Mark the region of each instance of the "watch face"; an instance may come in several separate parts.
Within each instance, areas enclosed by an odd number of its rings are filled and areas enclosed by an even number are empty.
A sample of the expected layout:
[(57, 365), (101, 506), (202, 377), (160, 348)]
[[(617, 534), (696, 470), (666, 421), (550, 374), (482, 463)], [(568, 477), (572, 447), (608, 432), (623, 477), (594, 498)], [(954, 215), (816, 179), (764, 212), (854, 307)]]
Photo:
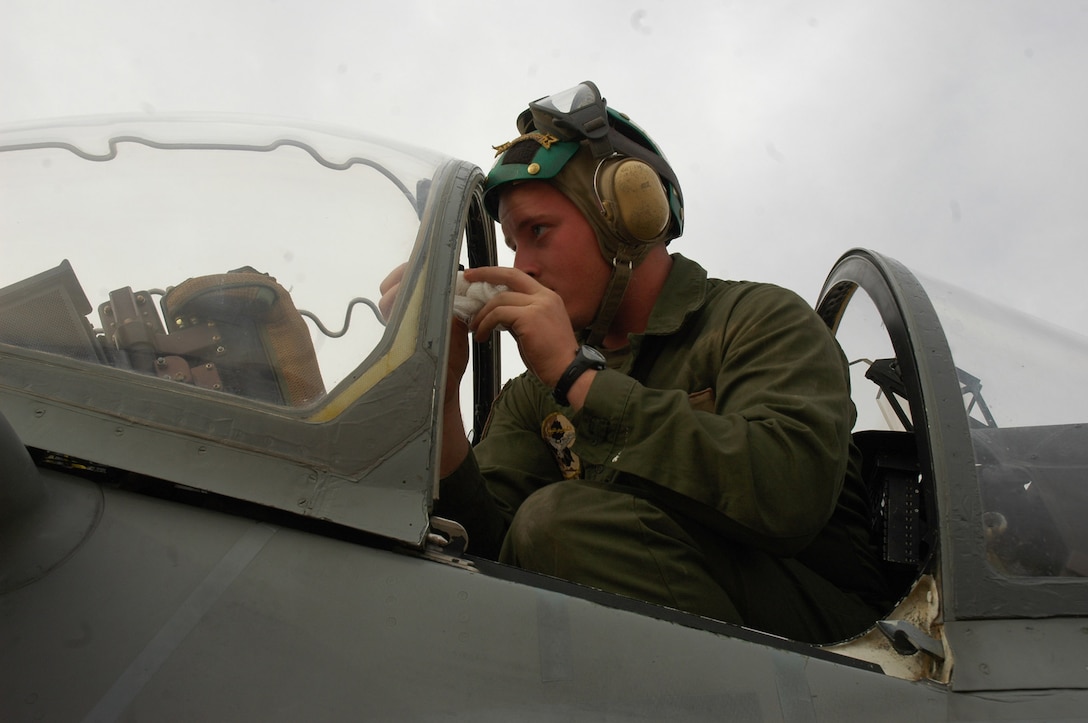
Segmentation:
[(589, 360), (596, 363), (605, 364), (606, 360), (603, 354), (595, 348), (587, 345), (582, 345), (580, 352)]

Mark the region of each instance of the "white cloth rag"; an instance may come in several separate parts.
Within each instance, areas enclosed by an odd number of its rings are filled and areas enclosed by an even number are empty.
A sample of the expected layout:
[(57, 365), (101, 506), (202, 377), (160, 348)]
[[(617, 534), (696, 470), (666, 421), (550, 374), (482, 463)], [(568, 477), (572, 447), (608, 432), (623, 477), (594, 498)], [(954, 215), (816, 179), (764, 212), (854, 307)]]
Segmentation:
[(473, 317), (484, 305), (490, 299), (497, 294), (507, 290), (507, 286), (495, 285), (485, 282), (468, 282), (464, 279), (463, 272), (459, 271), (456, 284), (456, 293), (454, 301), (454, 315), (467, 324), (471, 323)]

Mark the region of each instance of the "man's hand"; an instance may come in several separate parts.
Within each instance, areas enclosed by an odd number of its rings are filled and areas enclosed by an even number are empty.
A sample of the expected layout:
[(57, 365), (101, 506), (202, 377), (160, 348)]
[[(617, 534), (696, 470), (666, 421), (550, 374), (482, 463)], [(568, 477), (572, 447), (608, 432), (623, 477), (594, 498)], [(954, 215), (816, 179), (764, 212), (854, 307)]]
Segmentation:
[(398, 266), (392, 271), (387, 276), (380, 284), (380, 291), (382, 295), (379, 301), (379, 308), (385, 320), (389, 319), (397, 297), (408, 263), (406, 262)]
[[(467, 369), (469, 357), (469, 344), (468, 329), (464, 322), (454, 317), (451, 322), (447, 376), (444, 398), (443, 417), (443, 445), (440, 462), (440, 475), (444, 477), (453, 472), (468, 455), (470, 447), (461, 415), (459, 393), (462, 378)], [(380, 284), (381, 298), (379, 302), (379, 308), (385, 318), (389, 318), (399, 293), (407, 266), (406, 262), (394, 269)]]
[[(463, 321), (453, 318), (451, 325), (447, 380), (444, 402), (459, 408), (459, 389), (461, 380), (467, 369), (469, 357), (468, 328)], [(380, 284), (381, 297), (379, 301), (379, 308), (385, 318), (389, 318), (400, 290), (407, 264), (404, 263), (394, 269)]]
[(465, 271), (465, 279), (471, 282), (482, 281), (505, 286), (509, 289), (494, 296), (475, 315), (471, 329), (478, 340), (484, 340), (497, 326), (509, 330), (518, 344), (520, 354), (528, 369), (545, 384), (553, 387), (574, 357), (578, 343), (563, 301), (560, 296), (520, 270), (504, 267), (479, 267)]

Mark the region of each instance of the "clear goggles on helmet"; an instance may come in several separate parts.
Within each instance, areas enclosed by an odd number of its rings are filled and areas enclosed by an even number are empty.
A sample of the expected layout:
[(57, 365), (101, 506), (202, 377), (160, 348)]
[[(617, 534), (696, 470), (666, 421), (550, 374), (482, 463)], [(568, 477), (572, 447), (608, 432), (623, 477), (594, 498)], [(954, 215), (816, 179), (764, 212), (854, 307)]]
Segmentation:
[(574, 141), (587, 140), (595, 158), (603, 158), (615, 152), (609, 136), (609, 125), (607, 105), (595, 84), (590, 81), (585, 81), (574, 87), (529, 103), (529, 108), (519, 116), (517, 123), (520, 132), (524, 134), (536, 130), (553, 135), (563, 141)]

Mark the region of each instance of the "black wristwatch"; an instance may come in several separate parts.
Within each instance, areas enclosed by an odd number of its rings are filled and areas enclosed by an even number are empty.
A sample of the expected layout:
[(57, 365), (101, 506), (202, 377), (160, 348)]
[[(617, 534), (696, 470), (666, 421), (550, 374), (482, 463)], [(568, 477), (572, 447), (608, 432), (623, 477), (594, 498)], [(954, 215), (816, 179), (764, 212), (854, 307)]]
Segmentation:
[(600, 370), (605, 369), (606, 361), (602, 353), (593, 347), (583, 345), (576, 351), (576, 357), (561, 375), (553, 390), (553, 397), (560, 405), (569, 406), (569, 401), (567, 394), (574, 383), (583, 373), (591, 369)]

